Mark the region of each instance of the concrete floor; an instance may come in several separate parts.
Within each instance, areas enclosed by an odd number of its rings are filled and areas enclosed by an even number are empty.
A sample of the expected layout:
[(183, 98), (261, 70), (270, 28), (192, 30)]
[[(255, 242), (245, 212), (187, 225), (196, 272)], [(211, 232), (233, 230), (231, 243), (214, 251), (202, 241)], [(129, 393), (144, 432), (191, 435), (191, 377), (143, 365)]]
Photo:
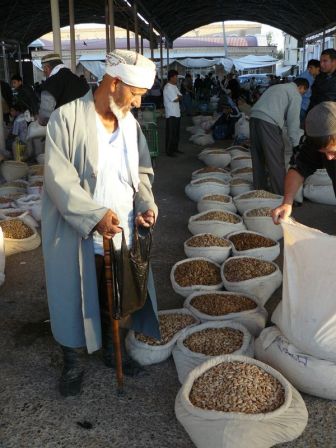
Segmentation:
[[(7, 448), (146, 448), (192, 448), (193, 444), (183, 429), (176, 420), (174, 413), (174, 402), (179, 386), (172, 358), (161, 364), (148, 367), (145, 375), (137, 379), (126, 379), (125, 396), (117, 397), (114, 374), (102, 364), (99, 353), (89, 356), (83, 354), (83, 363), (86, 369), (82, 394), (77, 398), (61, 399), (56, 387), (61, 365), (60, 351), (52, 338), (47, 321), (48, 313), (41, 252), (40, 248), (29, 253), (14, 255), (6, 260), (6, 280), (0, 291), (0, 448)], [(157, 288), (159, 309), (182, 307), (183, 299), (174, 293), (170, 284), (169, 276), (172, 265), (185, 257), (182, 244), (190, 235), (187, 229), (188, 218), (197, 212), (196, 205), (185, 196), (184, 187), (190, 180), (191, 172), (202, 166), (196, 157), (201, 148), (188, 143), (187, 134), (182, 132), (181, 147), (186, 153), (176, 158), (159, 157), (156, 167), (155, 194), (161, 212), (155, 232), (152, 262)], [(284, 448), (327, 448), (336, 447), (336, 403), (304, 395), (309, 412), (309, 423), (303, 435), (294, 442), (280, 445)], [(332, 207), (305, 202), (303, 206), (295, 209), (295, 216), (300, 222), (332, 234), (336, 233), (336, 209)], [(272, 311), (282, 295), (279, 289), (266, 305)], [(189, 124), (189, 119), (183, 119), (183, 129)]]

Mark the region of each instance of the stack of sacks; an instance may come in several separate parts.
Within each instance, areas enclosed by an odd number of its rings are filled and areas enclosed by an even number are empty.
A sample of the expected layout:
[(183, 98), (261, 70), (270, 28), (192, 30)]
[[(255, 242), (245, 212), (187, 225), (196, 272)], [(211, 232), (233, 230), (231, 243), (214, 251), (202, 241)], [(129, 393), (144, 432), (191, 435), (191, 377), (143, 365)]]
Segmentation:
[(306, 393), (328, 399), (336, 399), (336, 326), (335, 297), (336, 279), (334, 273), (334, 256), (336, 249), (336, 238), (290, 220), (282, 224), (284, 235), (284, 274), (283, 297), (272, 316), (272, 320), (277, 326), (264, 329), (256, 343), (256, 357), (277, 369), (299, 390)]
[(303, 196), (313, 202), (330, 205), (336, 205), (336, 200), (334, 191), (331, 179), (327, 173), (326, 168), (318, 170), (312, 175), (307, 178), (304, 184), (303, 192)]

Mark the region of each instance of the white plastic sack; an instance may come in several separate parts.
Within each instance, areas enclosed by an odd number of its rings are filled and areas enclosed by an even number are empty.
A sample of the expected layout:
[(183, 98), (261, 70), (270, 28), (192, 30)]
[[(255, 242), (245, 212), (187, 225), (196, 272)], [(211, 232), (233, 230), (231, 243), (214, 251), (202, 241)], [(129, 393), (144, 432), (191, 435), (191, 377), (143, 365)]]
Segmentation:
[[(189, 246), (188, 244), (189, 240), (194, 237), (192, 237), (184, 242), (184, 252), (188, 258), (193, 258), (198, 257), (207, 258), (216, 263), (220, 264), (224, 262), (231, 254), (232, 244), (228, 246), (221, 246), (199, 247)], [(201, 236), (206, 234), (199, 234), (196, 236)]]
[(229, 172), (228, 171), (223, 169), (222, 173), (217, 171), (209, 172), (202, 172), (203, 168), (197, 170), (192, 173), (192, 180), (196, 180), (203, 178), (215, 178), (221, 180), (227, 181), (231, 180), (231, 176)]
[(213, 209), (208, 211), (207, 211), (194, 215), (189, 218), (188, 227), (189, 231), (194, 235), (204, 233), (211, 233), (217, 236), (222, 237), (234, 231), (244, 230), (245, 226), (241, 217), (231, 212), (228, 211), (224, 212), (234, 216), (238, 219), (238, 223), (232, 223), (223, 221), (211, 220), (197, 220), (211, 211), (216, 212), (223, 212), (223, 210)]
[(194, 116), (193, 115), (192, 120), (194, 124), (195, 125), (199, 125), (204, 121), (206, 121), (212, 118), (211, 114), (210, 116), (198, 115), (199, 116)]
[(46, 126), (42, 126), (37, 122), (39, 121), (33, 121), (29, 126), (28, 128), (27, 139), (28, 140), (39, 137), (45, 137), (46, 135)]
[[(172, 350), (179, 336), (183, 330), (175, 334), (174, 336), (167, 344), (154, 346), (145, 343), (136, 339), (134, 331), (130, 330), (125, 338), (126, 349), (129, 355), (141, 365), (149, 365), (159, 363), (164, 361), (170, 357)], [(171, 314), (183, 314), (192, 315), (189, 311), (183, 308), (179, 309), (174, 309), (162, 311), (158, 311), (158, 315)], [(196, 319), (195, 323), (190, 326), (196, 325), (200, 322)]]
[[(263, 363), (254, 359), (235, 355), (227, 355), (216, 357), (195, 368), (188, 376), (177, 395), (175, 403), (175, 415), (187, 432), (197, 448), (269, 448), (280, 443), (293, 440), (300, 436), (307, 424), (308, 414), (304, 401), (300, 395), (280, 373)], [(257, 414), (227, 413), (201, 409), (192, 405), (189, 399), (191, 389), (195, 380), (209, 369), (221, 363), (232, 361), (238, 361), (256, 365), (276, 378), (283, 386), (285, 390), (285, 403), (275, 411), (265, 414)]]
[[(230, 166), (232, 170), (241, 168), (250, 167), (251, 169), (252, 165), (252, 158), (247, 155), (245, 156), (237, 156), (233, 158), (232, 159), (230, 165)], [(240, 158), (243, 157), (245, 158)]]
[(228, 211), (235, 213), (237, 212), (236, 208), (234, 204), (231, 196), (226, 195), (230, 201), (228, 202), (219, 201), (206, 199), (205, 198), (210, 195), (207, 194), (201, 198), (197, 203), (197, 208), (200, 213), (211, 210), (215, 209), (219, 210)]
[(14, 218), (9, 214), (14, 213), (20, 213), (17, 217), (13, 217), (19, 219), (26, 223), (28, 226), (33, 227), (35, 228), (39, 226), (39, 225), (35, 219), (30, 215), (29, 211), (16, 208), (10, 208), (6, 209), (1, 209), (0, 212), (0, 220), (3, 219), (12, 219)]
[(188, 328), (181, 333), (172, 352), (180, 383), (183, 384), (189, 374), (193, 369), (207, 361), (215, 357), (192, 351), (184, 345), (184, 340), (194, 333), (210, 328), (230, 328), (241, 331), (243, 334), (243, 341), (242, 345), (239, 349), (232, 353), (232, 355), (239, 355), (253, 357), (254, 355), (254, 339), (246, 328), (242, 325), (236, 322), (225, 321), (219, 322), (206, 322), (200, 325), (195, 326), (192, 328)]
[(248, 117), (243, 113), (240, 119), (236, 122), (235, 127), (235, 131), (234, 136), (239, 139), (242, 140), (248, 139), (250, 138), (249, 121)]
[(314, 174), (310, 176), (305, 179), (304, 185), (312, 185), (321, 186), (332, 185), (332, 181), (327, 172), (326, 169), (317, 169)]
[(223, 286), (223, 282), (213, 285), (207, 285), (197, 284), (185, 287), (181, 286), (176, 282), (175, 277), (175, 271), (177, 267), (181, 264), (192, 261), (202, 260), (210, 262), (220, 268), (220, 265), (207, 258), (201, 257), (194, 257), (196, 258), (191, 258), (183, 260), (178, 262), (173, 266), (171, 271), (170, 276), (171, 283), (173, 288), (176, 293), (186, 297), (196, 291), (209, 291), (221, 290)]
[(41, 239), (35, 228), (31, 227), (34, 233), (28, 238), (20, 239), (4, 238), (4, 243), (5, 255), (7, 256), (36, 249), (41, 243)]
[(268, 237), (278, 241), (283, 237), (283, 231), (281, 226), (273, 223), (272, 217), (264, 216), (248, 216), (251, 210), (246, 210), (243, 215), (244, 222), (248, 230), (258, 232)]
[(252, 183), (247, 183), (241, 182), (243, 183), (235, 184), (230, 183), (230, 194), (233, 198), (234, 197), (247, 192), (252, 191), (253, 187)]
[(336, 312), (335, 301), (336, 279), (334, 272), (336, 245), (336, 237), (328, 235), (315, 229), (309, 228), (290, 219), (281, 224), (284, 232), (284, 276), (282, 300), (273, 313), (272, 320), (279, 328), (281, 332), (287, 338), (300, 350), (315, 357), (336, 362)]
[(259, 337), (255, 342), (255, 350), (256, 358), (270, 365), (281, 372), (296, 388), (302, 392), (312, 395), (331, 400), (336, 400), (336, 363), (319, 359), (303, 353), (292, 344), (289, 341), (279, 330), (276, 326), (271, 326), (263, 330)]
[(309, 184), (304, 186), (303, 193), (304, 197), (308, 199), (313, 202), (329, 205), (336, 205), (336, 199), (334, 190), (332, 184), (328, 185), (313, 185)]
[(252, 279), (234, 282), (227, 280), (224, 273), (225, 264), (234, 259), (245, 258), (256, 258), (254, 257), (239, 257), (235, 256), (225, 261), (221, 268), (221, 274), (224, 286), (226, 290), (239, 293), (249, 293), (253, 295), (258, 299), (258, 303), (262, 306), (264, 306), (268, 300), (276, 290), (276, 289), (280, 287), (282, 282), (282, 274), (277, 264), (273, 262), (267, 262), (272, 263), (275, 268), (274, 272), (268, 275), (259, 277), (252, 278)]
[[(244, 193), (233, 198), (235, 204), (240, 214), (243, 214), (247, 210), (258, 208), (266, 207), (275, 208), (281, 205), (283, 201), (283, 196), (277, 195), (273, 198), (257, 198), (259, 197), (251, 198), (244, 198)], [(259, 190), (252, 190), (251, 193), (255, 193)]]
[[(253, 183), (253, 174), (252, 169), (248, 168), (238, 168), (231, 171), (231, 174), (233, 178), (236, 177), (241, 178), (247, 180), (251, 183)], [(245, 172), (241, 172), (241, 170), (246, 170), (244, 169), (249, 169), (249, 171)]]
[(244, 230), (245, 231), (233, 232), (226, 236), (232, 243), (232, 250), (233, 256), (243, 256), (254, 257), (262, 260), (269, 261), (273, 261), (279, 256), (280, 252), (280, 244), (275, 240), (273, 240), (275, 246), (255, 248), (246, 250), (237, 250), (234, 244), (230, 239), (231, 236), (236, 235), (242, 233), (246, 233), (255, 234), (261, 236), (266, 236), (260, 233), (252, 231)]
[[(246, 327), (253, 336), (258, 336), (265, 327), (268, 314), (265, 308), (260, 305), (255, 297), (249, 294), (244, 293), (243, 295), (253, 301), (257, 305), (256, 308), (249, 310), (217, 316), (206, 314), (200, 311), (191, 304), (194, 297), (205, 295), (204, 291), (200, 292), (196, 292), (187, 297), (183, 305), (186, 308), (196, 317), (202, 322), (213, 321), (228, 321), (237, 322)], [(236, 293), (225, 291), (212, 291), (211, 294), (214, 294), (224, 296), (236, 295)]]
[(212, 136), (211, 134), (207, 134), (203, 135), (196, 135), (191, 141), (196, 144), (202, 146), (210, 145), (214, 143), (215, 141)]
[[(230, 189), (229, 183), (222, 183), (216, 182), (216, 179), (210, 178), (209, 177), (209, 181), (201, 183), (197, 183), (199, 179), (192, 180), (189, 184), (186, 185), (185, 190), (186, 195), (193, 201), (198, 202), (203, 196), (208, 195), (212, 195), (217, 194), (222, 195), (226, 195), (229, 193)], [(220, 182), (225, 182), (221, 180), (220, 180)]]
[(220, 153), (212, 152), (210, 151), (199, 155), (199, 159), (203, 161), (207, 166), (212, 166), (221, 168), (225, 168), (230, 164), (231, 160), (231, 156), (229, 153), (225, 152)]
[(0, 226), (0, 286), (4, 283), (5, 279), (5, 254), (4, 243), (3, 232)]

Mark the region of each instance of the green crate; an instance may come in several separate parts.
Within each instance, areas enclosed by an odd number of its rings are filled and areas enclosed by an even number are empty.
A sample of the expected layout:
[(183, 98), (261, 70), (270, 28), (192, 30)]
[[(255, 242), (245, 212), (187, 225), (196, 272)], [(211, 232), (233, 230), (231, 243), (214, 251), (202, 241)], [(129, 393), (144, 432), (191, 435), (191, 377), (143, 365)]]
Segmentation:
[(159, 155), (159, 153), (158, 132), (157, 127), (155, 124), (151, 123), (147, 123), (142, 125), (142, 130), (146, 138), (150, 154), (150, 155), (153, 159)]

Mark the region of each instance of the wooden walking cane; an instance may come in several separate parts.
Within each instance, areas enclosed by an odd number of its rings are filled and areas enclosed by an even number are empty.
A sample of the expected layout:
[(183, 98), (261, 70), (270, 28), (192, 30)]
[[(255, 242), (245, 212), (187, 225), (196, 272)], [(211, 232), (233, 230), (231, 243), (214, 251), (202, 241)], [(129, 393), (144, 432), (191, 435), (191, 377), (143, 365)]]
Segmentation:
[(123, 393), (123, 382), (122, 359), (120, 342), (119, 325), (119, 321), (113, 318), (113, 300), (112, 273), (111, 255), (110, 246), (110, 239), (103, 237), (104, 256), (105, 268), (105, 276), (107, 292), (108, 306), (113, 338), (113, 343), (115, 355), (116, 367), (116, 374), (118, 389), (118, 393)]

